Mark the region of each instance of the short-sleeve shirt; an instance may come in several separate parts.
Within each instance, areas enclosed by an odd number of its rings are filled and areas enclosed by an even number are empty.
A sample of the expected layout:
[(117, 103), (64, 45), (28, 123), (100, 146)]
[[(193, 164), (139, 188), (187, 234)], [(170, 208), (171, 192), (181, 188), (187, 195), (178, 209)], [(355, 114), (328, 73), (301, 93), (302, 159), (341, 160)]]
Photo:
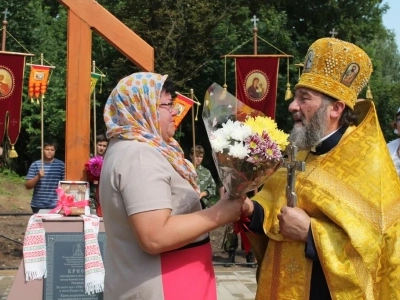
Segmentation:
[[(207, 270), (206, 291), (202, 290), (204, 296), (192, 297), (188, 294), (186, 299), (215, 299), (207, 294), (211, 289), (215, 289), (211, 249), (207, 255), (196, 252), (194, 260), (182, 267), (178, 265), (188, 257), (183, 250), (171, 251), (157, 255), (150, 255), (141, 248), (129, 222), (129, 216), (143, 212), (164, 209), (171, 209), (171, 215), (187, 214), (201, 210), (199, 196), (190, 184), (178, 174), (168, 161), (156, 148), (144, 143), (136, 141), (112, 139), (109, 144), (102, 168), (100, 183), (100, 198), (107, 241), (105, 265), (105, 299), (135, 299), (158, 300), (183, 299), (177, 296), (169, 297), (168, 288), (178, 290), (184, 288), (176, 282), (177, 286), (166, 285), (166, 276), (174, 276), (174, 270), (178, 271), (192, 264), (197, 264), (203, 259), (201, 266), (202, 270)], [(192, 243), (196, 244), (208, 239), (208, 234), (205, 234)], [(173, 271), (167, 272), (164, 263), (170, 264), (173, 260)], [(197, 285), (201, 285), (203, 281), (199, 275)], [(191, 280), (186, 275), (185, 280)], [(200, 248), (200, 246), (188, 250)]]
[[(55, 159), (50, 163), (45, 163), (43, 164), (45, 176), (40, 179), (34, 188), (32, 200), (30, 206), (43, 209), (50, 209), (56, 207), (57, 199), (58, 201), (56, 190), (58, 186), (59, 181), (64, 180), (65, 176), (65, 164), (61, 160)], [(39, 172), (42, 166), (41, 160), (37, 160), (31, 164), (26, 179), (27, 180), (33, 179)]]

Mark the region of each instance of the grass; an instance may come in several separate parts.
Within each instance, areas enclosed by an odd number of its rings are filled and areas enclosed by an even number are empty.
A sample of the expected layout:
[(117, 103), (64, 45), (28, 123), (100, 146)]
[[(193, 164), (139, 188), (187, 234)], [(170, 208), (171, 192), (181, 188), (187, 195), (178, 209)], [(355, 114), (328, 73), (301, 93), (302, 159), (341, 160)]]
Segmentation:
[(30, 210), (30, 202), (32, 195), (32, 190), (28, 191), (25, 187), (25, 179), (14, 172), (8, 169), (2, 168), (4, 169), (0, 169), (0, 211), (5, 212), (17, 211), (26, 210)]

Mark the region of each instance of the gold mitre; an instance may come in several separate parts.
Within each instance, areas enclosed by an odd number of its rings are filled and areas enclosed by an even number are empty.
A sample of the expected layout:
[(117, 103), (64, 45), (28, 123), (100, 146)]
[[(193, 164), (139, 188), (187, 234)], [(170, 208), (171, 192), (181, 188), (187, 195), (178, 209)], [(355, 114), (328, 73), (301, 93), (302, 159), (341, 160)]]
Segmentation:
[(309, 48), (305, 59), (303, 72), (296, 87), (297, 88), (303, 87), (312, 89), (330, 96), (338, 100), (344, 101), (353, 110), (358, 95), (368, 82), (372, 71), (372, 64), (370, 59), (365, 52), (354, 44), (334, 38), (321, 38), (313, 43)]

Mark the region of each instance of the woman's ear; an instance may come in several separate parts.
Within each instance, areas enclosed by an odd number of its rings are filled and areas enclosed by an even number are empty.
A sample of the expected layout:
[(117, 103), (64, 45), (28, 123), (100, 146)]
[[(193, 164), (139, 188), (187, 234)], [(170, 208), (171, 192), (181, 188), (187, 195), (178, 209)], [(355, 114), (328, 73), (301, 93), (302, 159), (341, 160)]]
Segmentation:
[(396, 123), (394, 120), (392, 123), (391, 121), (391, 126), (393, 129), (397, 129)]

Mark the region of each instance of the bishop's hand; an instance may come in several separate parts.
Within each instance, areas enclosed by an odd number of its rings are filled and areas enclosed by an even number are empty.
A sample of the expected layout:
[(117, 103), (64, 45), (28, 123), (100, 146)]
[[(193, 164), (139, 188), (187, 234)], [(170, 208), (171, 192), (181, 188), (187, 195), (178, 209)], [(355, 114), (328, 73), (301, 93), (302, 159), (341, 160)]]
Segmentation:
[(277, 217), (279, 221), (280, 230), (280, 234), (284, 237), (296, 241), (300, 241), (307, 242), (308, 231), (310, 226), (311, 220), (305, 211), (297, 207), (289, 207), (285, 206), (281, 208), (281, 213)]

